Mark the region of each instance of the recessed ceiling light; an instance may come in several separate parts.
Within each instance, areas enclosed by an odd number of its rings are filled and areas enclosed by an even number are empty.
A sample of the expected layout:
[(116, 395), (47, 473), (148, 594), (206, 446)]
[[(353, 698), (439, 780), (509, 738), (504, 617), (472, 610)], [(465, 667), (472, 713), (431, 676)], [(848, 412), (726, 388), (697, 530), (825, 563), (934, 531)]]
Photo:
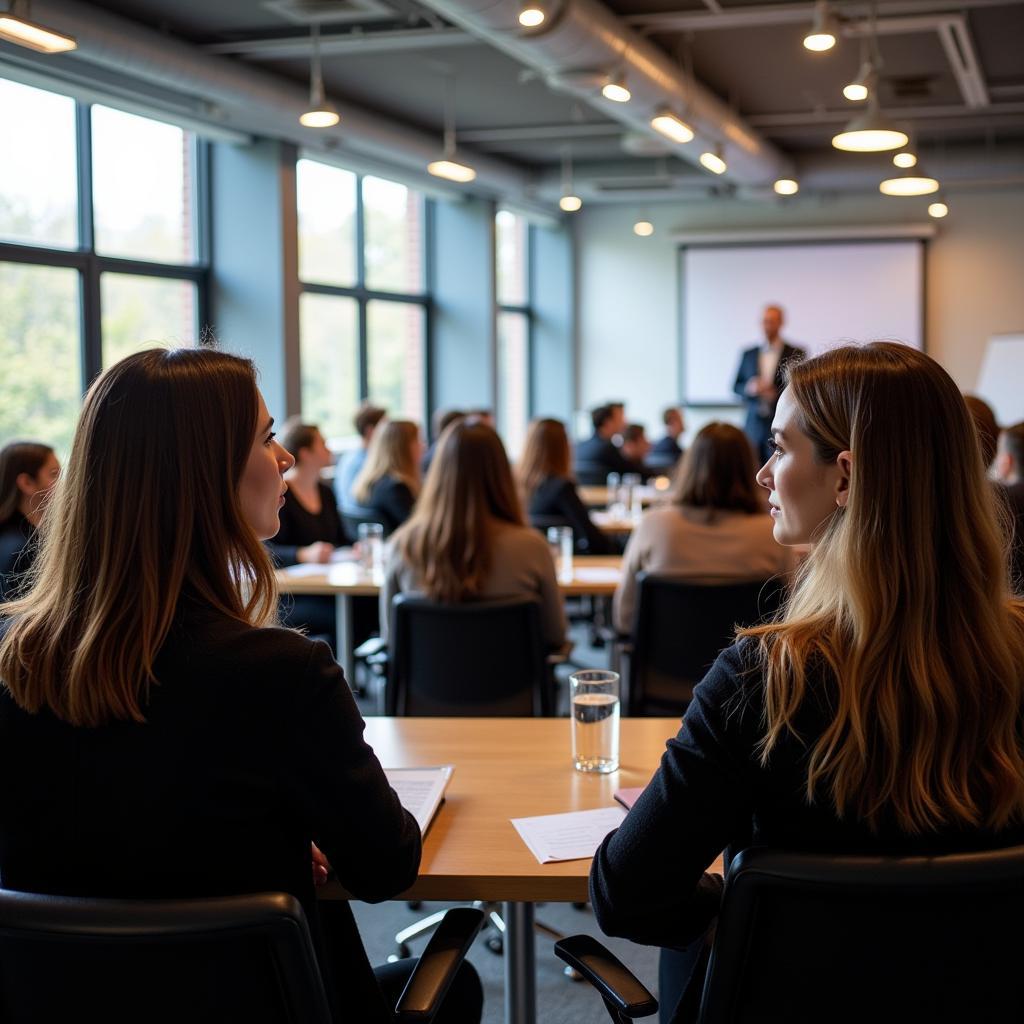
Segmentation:
[(540, 26), (546, 19), (546, 12), (543, 4), (536, 2), (527, 2), (521, 6), (518, 16), (518, 20), (520, 25), (527, 28), (534, 28)]

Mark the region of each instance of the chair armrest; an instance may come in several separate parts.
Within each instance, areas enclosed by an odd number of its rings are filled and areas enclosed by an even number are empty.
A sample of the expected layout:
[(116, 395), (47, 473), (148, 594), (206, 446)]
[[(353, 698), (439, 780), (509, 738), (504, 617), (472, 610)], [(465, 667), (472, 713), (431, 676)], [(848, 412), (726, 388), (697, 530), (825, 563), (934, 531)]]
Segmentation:
[(382, 653), (386, 655), (387, 649), (387, 643), (379, 636), (375, 636), (367, 639), (354, 650), (354, 657), (361, 659), (368, 659)]
[(658, 1004), (655, 998), (621, 961), (592, 936), (583, 934), (565, 938), (555, 943), (554, 950), (556, 955), (576, 970), (600, 993), (609, 1009), (630, 1019), (648, 1016), (657, 1012)]
[(468, 906), (450, 909), (435, 930), (400, 996), (396, 1009), (396, 1021), (400, 1024), (408, 1024), (432, 1020), (485, 920), (485, 914), (480, 910)]

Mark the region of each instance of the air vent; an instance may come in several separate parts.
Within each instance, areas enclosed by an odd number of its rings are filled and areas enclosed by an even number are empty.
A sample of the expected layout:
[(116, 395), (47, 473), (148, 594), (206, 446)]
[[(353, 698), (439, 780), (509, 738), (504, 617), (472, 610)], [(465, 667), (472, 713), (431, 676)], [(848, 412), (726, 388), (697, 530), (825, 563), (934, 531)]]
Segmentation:
[(293, 24), (308, 26), (315, 24), (347, 24), (394, 19), (396, 15), (393, 9), (379, 0), (265, 0), (263, 7)]
[(934, 76), (914, 76), (894, 77), (886, 76), (885, 82), (894, 98), (910, 100), (922, 100), (932, 97)]

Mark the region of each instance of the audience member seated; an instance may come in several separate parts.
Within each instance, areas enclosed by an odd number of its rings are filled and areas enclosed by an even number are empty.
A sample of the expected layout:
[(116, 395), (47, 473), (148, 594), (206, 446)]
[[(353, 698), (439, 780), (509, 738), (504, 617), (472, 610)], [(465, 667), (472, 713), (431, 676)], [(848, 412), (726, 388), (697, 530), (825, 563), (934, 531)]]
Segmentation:
[(995, 465), (995, 472), (1012, 515), (1014, 532), (1011, 550), (1011, 564), (1012, 580), (1016, 594), (1024, 593), (1024, 422), (1005, 428), (999, 435)]
[[(387, 1022), (410, 965), (409, 960), (372, 972), (347, 903), (335, 902), (321, 915), (313, 889), (333, 870), (349, 895), (373, 902), (392, 898), (413, 883), (421, 856), (420, 829), (400, 803), (363, 735), (363, 723), (341, 671), (325, 645), (271, 625), (278, 604), (271, 559), (262, 542), (275, 534), (291, 456), (277, 441), (250, 361), (208, 348), (140, 351), (109, 368), (89, 389), (64, 478), (48, 511), (34, 585), (21, 599), (2, 608), (7, 619), (0, 643), (0, 765), (5, 779), (0, 815), (0, 871), (5, 889), (41, 893), (149, 900), (284, 890), (299, 899), (310, 922), (329, 996), (342, 990), (356, 1021)], [(480, 1020), (480, 981), (464, 970), (442, 1011), (448, 1021)]]
[(523, 505), (532, 524), (542, 528), (552, 520), (559, 520), (573, 529), (575, 552), (582, 554), (609, 554), (613, 549), (607, 538), (593, 523), (577, 492), (570, 470), (570, 446), (564, 424), (557, 419), (544, 418), (536, 420), (530, 425), (522, 455), (516, 467), (516, 478)]
[(677, 737), (669, 742), (659, 769), (619, 829), (604, 840), (592, 864), (591, 895), (597, 921), (606, 933), (665, 948), (659, 997), (668, 1020), (716, 915), (723, 880), (703, 873), (722, 849), (756, 845), (820, 852), (921, 855), (1015, 845), (1024, 841), (1024, 604), (1009, 593), (995, 493), (987, 483), (969, 412), (952, 379), (931, 358), (905, 345), (879, 343), (837, 349), (792, 366), (771, 425), (775, 452), (756, 477), (769, 496), (776, 540), (785, 545), (812, 545), (787, 603), (774, 623), (742, 630), (697, 688)]
[(986, 471), (990, 469), (995, 458), (999, 434), (999, 429), (995, 414), (990, 405), (978, 396), (964, 394), (964, 400), (972, 416), (982, 450), (983, 459), (985, 463)]
[(44, 500), (59, 476), (60, 465), (53, 449), (45, 444), (34, 442), (12, 442), (0, 450), (0, 601), (11, 599), (19, 588), (22, 578), (32, 568), (36, 552), (36, 531), (42, 517)]
[(612, 439), (619, 434), (618, 415), (609, 404), (593, 408), (591, 415), (593, 434), (589, 439), (577, 443), (575, 453), (575, 466), (577, 478), (588, 484), (604, 484), (607, 474), (636, 472), (636, 468), (623, 455)]
[(360, 438), (359, 447), (344, 454), (338, 462), (334, 483), (334, 487), (337, 503), (342, 509), (347, 511), (356, 505), (352, 492), (355, 480), (365, 463), (370, 442), (375, 428), (386, 415), (386, 410), (365, 402), (354, 416), (354, 426)]
[(436, 450), (438, 442), (445, 429), (453, 423), (465, 418), (467, 414), (463, 410), (453, 409), (439, 409), (434, 412), (431, 421), (433, 440), (423, 456), (421, 462), (421, 479), (425, 479)]
[(670, 505), (650, 509), (632, 533), (626, 547), (622, 579), (613, 598), (613, 622), (619, 633), (631, 632), (636, 600), (636, 574), (641, 571), (671, 573), (697, 578), (706, 577), (746, 579), (766, 578), (789, 571), (793, 564), (792, 554), (773, 539), (773, 522), (758, 491), (751, 447), (744, 433), (730, 424), (715, 421), (702, 428), (685, 454), (671, 492)]
[(482, 408), (473, 408), (466, 410), (465, 414), (466, 418), (474, 420), (492, 428), (497, 429), (492, 409)]
[(525, 525), (505, 449), (495, 431), (486, 425), (463, 420), (448, 427), (440, 438), (436, 457), (425, 483), (423, 493), (409, 522), (395, 534), (389, 545), (380, 609), (382, 636), (386, 637), (391, 600), (398, 593), (418, 593), (438, 602), (456, 603), (476, 600), (531, 597), (539, 601), (542, 637), (551, 650), (564, 648), (566, 637), (566, 619), (548, 543), (537, 531)]
[(683, 450), (680, 441), (685, 428), (682, 412), (678, 407), (670, 407), (664, 410), (662, 418), (666, 434), (654, 444), (646, 460), (649, 468), (669, 475), (683, 454)]
[(405, 420), (386, 420), (375, 429), (366, 462), (355, 482), (353, 492), (359, 513), (371, 516), (384, 527), (385, 535), (389, 535), (407, 520), (411, 513), (420, 489), (420, 464), (423, 454), (423, 448), (418, 427), (413, 422)]
[(622, 435), (621, 454), (631, 465), (631, 472), (646, 477), (650, 474), (646, 464), (646, 460), (652, 446), (646, 435), (644, 425), (635, 423), (627, 425)]

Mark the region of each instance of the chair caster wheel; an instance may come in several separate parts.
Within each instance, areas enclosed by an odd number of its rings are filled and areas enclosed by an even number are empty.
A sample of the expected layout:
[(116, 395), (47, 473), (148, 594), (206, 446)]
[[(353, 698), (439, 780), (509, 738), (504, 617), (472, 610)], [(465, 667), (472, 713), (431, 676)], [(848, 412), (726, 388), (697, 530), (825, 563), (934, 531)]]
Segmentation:
[(503, 940), (501, 936), (491, 936), (485, 940), (485, 944), (489, 951), (496, 955), (502, 955), (503, 951)]
[(387, 957), (387, 963), (395, 963), (404, 959), (408, 959), (411, 955), (411, 951), (408, 945), (404, 944), (399, 944), (397, 954), (392, 954)]
[(563, 974), (569, 979), (574, 982), (580, 982), (584, 980), (582, 974), (570, 966), (563, 967)]
[(422, 902), (417, 900), (418, 901), (407, 901), (406, 905), (408, 909), (412, 911), (416, 911), (420, 910), (422, 906)]

